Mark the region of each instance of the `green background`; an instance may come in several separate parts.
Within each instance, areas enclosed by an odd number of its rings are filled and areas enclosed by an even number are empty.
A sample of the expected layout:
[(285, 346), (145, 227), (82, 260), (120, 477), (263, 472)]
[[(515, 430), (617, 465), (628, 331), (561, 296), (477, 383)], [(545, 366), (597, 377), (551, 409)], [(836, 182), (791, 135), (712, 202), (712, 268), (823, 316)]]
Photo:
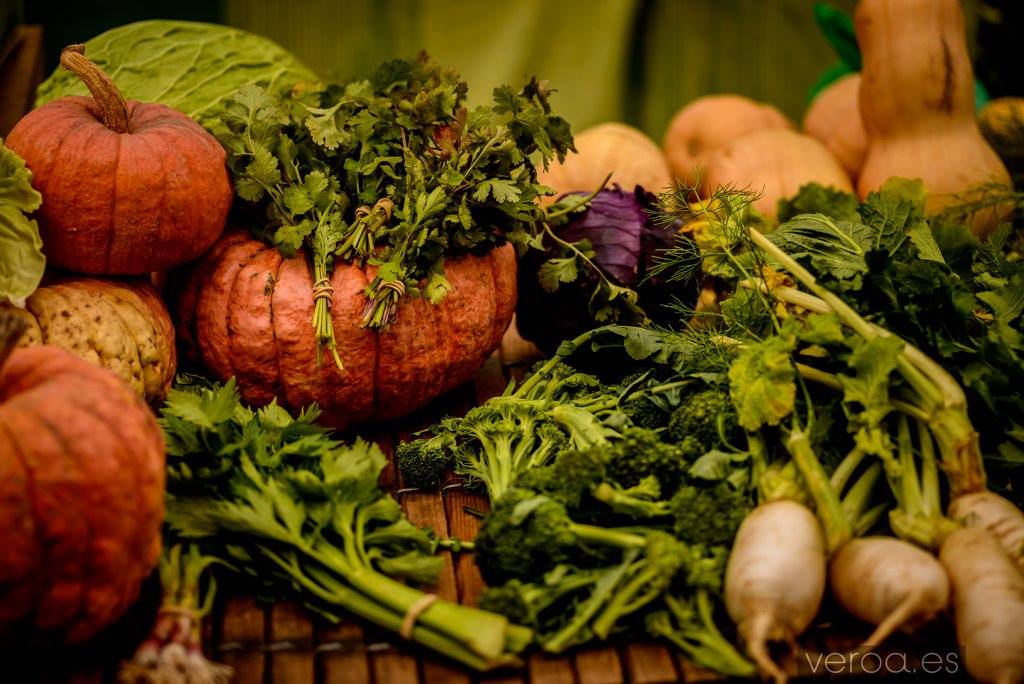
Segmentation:
[[(532, 73), (547, 79), (558, 91), (553, 104), (578, 129), (601, 121), (618, 120), (632, 123), (659, 139), (668, 120), (678, 108), (702, 93), (735, 92), (774, 104), (799, 121), (811, 86), (836, 57), (813, 22), (813, 0), (218, 0), (72, 2), (65, 0), (29, 0), (23, 4), (26, 21), (45, 25), (49, 63), (53, 66), (62, 45), (85, 40), (107, 28), (143, 18), (172, 18), (223, 22), (272, 37), (324, 76), (359, 75), (385, 57), (410, 55), (423, 48), (460, 70), (471, 86), (471, 100), (484, 100), (495, 83), (518, 82)], [(831, 0), (831, 4), (850, 12), (855, 0)]]

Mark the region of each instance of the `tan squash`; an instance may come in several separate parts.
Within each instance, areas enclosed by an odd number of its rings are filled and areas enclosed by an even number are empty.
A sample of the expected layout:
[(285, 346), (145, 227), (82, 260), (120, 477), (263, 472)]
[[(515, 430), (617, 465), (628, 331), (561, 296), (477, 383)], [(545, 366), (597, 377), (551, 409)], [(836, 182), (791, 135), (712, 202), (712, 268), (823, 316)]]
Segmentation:
[(978, 120), (982, 134), (1006, 165), (1012, 174), (1024, 174), (1024, 97), (1002, 97), (989, 101), (978, 113)]
[[(982, 136), (974, 115), (974, 81), (965, 37), (964, 18), (960, 0), (860, 0), (855, 13), (855, 27), (863, 58), (860, 107), (869, 142), (866, 158), (858, 182), (858, 193), (862, 198), (893, 176), (921, 178), (929, 192), (927, 211), (936, 211), (969, 193), (972, 187), (985, 183), (1010, 183), (1007, 169)], [(1003, 212), (999, 209), (976, 213), (971, 227), (977, 235), (985, 235), (993, 229)]]
[(620, 123), (603, 123), (587, 129), (575, 136), (576, 153), (568, 156), (563, 163), (554, 163), (546, 170), (541, 169), (538, 175), (540, 182), (556, 190), (556, 195), (545, 199), (545, 203), (550, 203), (563, 193), (578, 191), (590, 192), (597, 190), (607, 175), (611, 173), (610, 183), (616, 183), (630, 192), (637, 184), (652, 192), (659, 192), (671, 184), (671, 177), (667, 163), (661, 151), (651, 139), (636, 128)]
[(839, 79), (821, 91), (810, 104), (803, 119), (803, 130), (823, 143), (852, 178), (856, 178), (859, 174), (867, 151), (867, 138), (860, 112), (859, 104), (860, 74), (850, 74)]
[(702, 193), (708, 197), (716, 188), (724, 186), (750, 190), (761, 194), (753, 204), (759, 212), (767, 216), (775, 216), (779, 199), (792, 196), (806, 183), (813, 182), (851, 192), (854, 187), (845, 171), (823, 144), (814, 138), (786, 129), (774, 129), (757, 132), (732, 141), (710, 155), (702, 181)]
[(150, 284), (140, 281), (112, 281), (89, 278), (67, 278), (43, 285), (28, 298), (25, 310), (0, 304), (0, 312), (7, 311), (23, 319), (27, 327), (18, 342), (19, 346), (49, 345), (62, 348), (91, 363), (111, 370), (141, 397), (152, 403), (160, 402), (169, 391), (176, 369), (175, 335), (169, 314), (156, 291)]
[(708, 155), (734, 139), (759, 131), (773, 129), (791, 129), (794, 125), (776, 108), (739, 95), (721, 94), (698, 98), (681, 109), (670, 122), (663, 141), (663, 148), (674, 177), (690, 187), (697, 187), (699, 170), (705, 166)]

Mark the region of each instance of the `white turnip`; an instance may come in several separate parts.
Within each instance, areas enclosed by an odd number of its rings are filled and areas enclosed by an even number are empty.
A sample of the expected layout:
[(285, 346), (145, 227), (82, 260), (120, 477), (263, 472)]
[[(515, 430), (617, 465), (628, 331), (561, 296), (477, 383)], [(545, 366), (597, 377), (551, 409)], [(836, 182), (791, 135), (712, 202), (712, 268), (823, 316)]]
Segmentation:
[(764, 675), (773, 677), (778, 683), (787, 677), (769, 655), (768, 642), (782, 640), (794, 644), (795, 638), (806, 629), (818, 611), (824, 591), (826, 568), (825, 544), (819, 521), (807, 507), (793, 501), (781, 500), (760, 505), (745, 518), (738, 530), (728, 562), (725, 577), (725, 602), (728, 613), (737, 626), (749, 654)]
[(839, 549), (830, 562), (829, 577), (832, 594), (843, 608), (855, 617), (878, 626), (864, 643), (865, 647), (876, 647), (898, 628), (911, 629), (929, 621), (948, 606), (950, 593), (949, 582), (946, 572), (935, 556), (906, 541), (891, 537), (867, 537), (852, 540)]
[(967, 672), (978, 681), (1006, 684), (1024, 681), (1024, 578), (995, 537), (982, 527), (964, 527), (953, 532), (944, 542), (940, 551), (940, 559), (947, 571), (951, 582), (958, 639)]
[(1024, 570), (1024, 513), (1011, 502), (1000, 495), (987, 491), (980, 491), (959, 496), (951, 501), (948, 511), (949, 518), (961, 521), (968, 525), (983, 527), (993, 534), (1021, 570)]

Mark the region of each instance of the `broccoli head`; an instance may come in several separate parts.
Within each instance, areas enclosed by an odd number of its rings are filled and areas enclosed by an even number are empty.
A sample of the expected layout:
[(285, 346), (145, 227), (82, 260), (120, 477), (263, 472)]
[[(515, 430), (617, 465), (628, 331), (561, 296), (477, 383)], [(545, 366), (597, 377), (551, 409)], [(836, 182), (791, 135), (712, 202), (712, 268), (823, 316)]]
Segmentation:
[(442, 433), (437, 436), (400, 443), (395, 450), (395, 462), (401, 476), (402, 486), (426, 489), (438, 489), (443, 483), (453, 463), (451, 446), (455, 438), (449, 433)]
[(622, 438), (600, 448), (605, 457), (605, 467), (609, 479), (626, 488), (634, 487), (649, 476), (655, 476), (663, 492), (673, 492), (680, 484), (688, 468), (687, 455), (679, 446), (663, 442), (654, 431), (642, 428), (631, 428), (623, 431)]
[(678, 490), (669, 502), (673, 518), (673, 531), (677, 537), (691, 544), (731, 546), (734, 537), (741, 522), (753, 506), (747, 493), (734, 489), (723, 481), (709, 487), (685, 485)]
[(720, 444), (723, 435), (728, 441), (737, 438), (737, 424), (735, 408), (726, 389), (714, 387), (697, 392), (687, 397), (679, 407), (674, 410), (668, 424), (668, 436), (672, 441), (680, 442), (688, 437), (697, 440), (702, 454)]
[(485, 518), (475, 540), (475, 559), (485, 581), (490, 584), (498, 584), (514, 578), (525, 579), (534, 578), (565, 562), (603, 557), (602, 551), (642, 547), (646, 543), (642, 536), (626, 531), (576, 523), (570, 517), (564, 505), (543, 494), (519, 488), (511, 488)]
[(513, 579), (499, 586), (487, 588), (481, 597), (479, 608), (504, 615), (513, 623), (523, 625), (539, 631), (554, 631), (573, 609), (567, 604), (579, 596), (580, 591), (590, 587), (600, 580), (604, 573), (604, 569), (582, 569), (560, 564), (544, 575), (539, 581), (529, 582)]

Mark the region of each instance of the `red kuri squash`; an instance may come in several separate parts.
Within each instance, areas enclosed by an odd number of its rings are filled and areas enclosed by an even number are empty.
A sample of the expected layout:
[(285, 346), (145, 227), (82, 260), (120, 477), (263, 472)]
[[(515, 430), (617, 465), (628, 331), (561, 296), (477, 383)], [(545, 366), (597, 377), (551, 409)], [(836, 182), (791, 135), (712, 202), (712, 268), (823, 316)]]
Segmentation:
[(64, 49), (60, 63), (80, 77), (93, 97), (63, 97), (28, 113), (11, 131), (5, 144), (23, 158), (33, 174), (33, 186), (43, 195), (43, 205), (36, 214), (49, 263), (74, 271), (92, 274), (147, 274), (191, 260), (207, 249), (223, 230), (233, 196), (222, 146), (206, 131), (187, 116), (164, 105), (125, 101), (110, 78), (84, 56), (84, 46), (76, 45)]
[(398, 418), (471, 378), (502, 339), (515, 307), (515, 254), (509, 245), (482, 256), (466, 256), (445, 262), (445, 273), (454, 288), (438, 306), (423, 298), (402, 297), (395, 323), (382, 332), (359, 327), (366, 303), (364, 291), (376, 268), (336, 262), (331, 278), (333, 289), (331, 311), (337, 347), (345, 368), (339, 370), (329, 356), (319, 359), (312, 319), (314, 303), (312, 277), (304, 253), (284, 259), (278, 250), (252, 238), (246, 231), (232, 231), (226, 234), (178, 283), (177, 327), (180, 338), (220, 380), (235, 376), (243, 398), (251, 404), (262, 405), (277, 397), (294, 409), (317, 401), (327, 424), (340, 428), (371, 420)]

